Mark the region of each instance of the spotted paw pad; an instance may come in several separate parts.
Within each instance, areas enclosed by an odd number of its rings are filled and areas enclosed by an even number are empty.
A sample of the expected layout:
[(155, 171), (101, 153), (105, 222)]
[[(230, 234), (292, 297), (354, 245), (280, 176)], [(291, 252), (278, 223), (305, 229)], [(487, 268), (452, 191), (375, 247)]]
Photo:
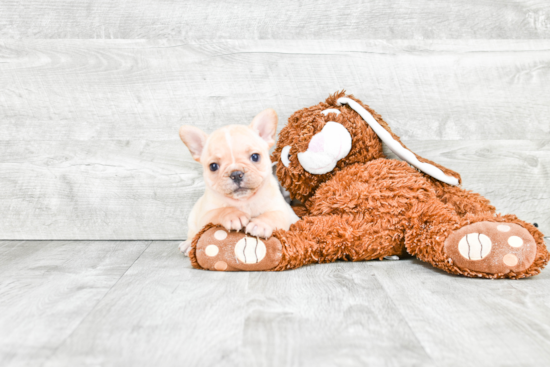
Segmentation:
[(452, 233), (445, 242), (445, 251), (458, 268), (491, 274), (505, 274), (511, 271), (516, 272), (524, 271), (534, 262), (536, 254), (536, 244), (534, 238), (526, 229), (515, 223), (479, 222), (458, 229)]
[(209, 270), (222, 271), (259, 271), (272, 269), (279, 264), (282, 256), (282, 249), (280, 241), (274, 237), (267, 239), (263, 239), (255, 237), (251, 237), (241, 232), (227, 231), (221, 227), (214, 227), (203, 233), (196, 246), (196, 255), (197, 261), (201, 267)]

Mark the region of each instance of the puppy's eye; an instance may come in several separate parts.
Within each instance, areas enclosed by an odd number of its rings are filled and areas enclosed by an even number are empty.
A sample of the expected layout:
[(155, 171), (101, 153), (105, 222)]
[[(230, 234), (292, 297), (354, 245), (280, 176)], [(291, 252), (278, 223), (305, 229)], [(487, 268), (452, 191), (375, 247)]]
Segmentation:
[(217, 163), (211, 163), (209, 166), (210, 170), (214, 172), (215, 171), (217, 171), (219, 167)]
[(289, 145), (283, 148), (281, 152), (281, 161), (285, 167), (289, 167), (290, 163), (290, 156), (291, 158), (290, 152), (291, 146)]
[(255, 162), (259, 162), (260, 158), (260, 155), (256, 153), (252, 154), (250, 158), (251, 160), (251, 161)]

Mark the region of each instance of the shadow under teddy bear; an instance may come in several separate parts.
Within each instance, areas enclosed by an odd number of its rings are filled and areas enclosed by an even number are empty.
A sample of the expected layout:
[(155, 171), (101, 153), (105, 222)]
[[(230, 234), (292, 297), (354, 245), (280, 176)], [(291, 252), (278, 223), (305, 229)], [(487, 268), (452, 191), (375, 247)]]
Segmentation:
[[(208, 225), (195, 237), (189, 254), (194, 268), (223, 271), (277, 271), (297, 268), (308, 264), (333, 262), (338, 260), (355, 261), (382, 259), (387, 256), (408, 254), (450, 273), (473, 277), (517, 279), (537, 275), (550, 259), (542, 234), (534, 226), (511, 215), (496, 214), (495, 209), (485, 197), (459, 187), (461, 175), (411, 152), (392, 131), (379, 114), (353, 96), (342, 92), (329, 96), (325, 102), (295, 112), (281, 132), (271, 160), (277, 163), (277, 177), (292, 198), (305, 204), (295, 210), (302, 219), (285, 231), (277, 230), (270, 239), (251, 238), (240, 232), (228, 232), (220, 226)], [(382, 150), (383, 142), (403, 161), (386, 158)], [(207, 251), (207, 246), (216, 246), (216, 251)]]

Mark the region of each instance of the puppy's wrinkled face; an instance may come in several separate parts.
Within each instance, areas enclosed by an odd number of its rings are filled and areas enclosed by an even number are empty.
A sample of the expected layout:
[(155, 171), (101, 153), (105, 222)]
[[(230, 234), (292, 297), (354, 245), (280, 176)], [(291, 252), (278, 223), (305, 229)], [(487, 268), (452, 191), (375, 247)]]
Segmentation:
[(207, 185), (216, 191), (228, 197), (235, 199), (246, 199), (256, 192), (271, 171), (271, 162), (269, 157), (268, 144), (256, 133), (248, 127), (236, 125), (231, 125), (215, 132), (208, 139), (205, 151), (201, 157), (201, 161), (204, 171), (204, 178)]
[(257, 115), (250, 126), (230, 125), (216, 131), (209, 136), (196, 128), (184, 125), (180, 130), (180, 136), (189, 149), (195, 160), (201, 163), (203, 167), (203, 175), (207, 186), (217, 192), (229, 198), (239, 200), (245, 200), (251, 197), (259, 190), (266, 179), (271, 173), (271, 163), (269, 155), (269, 149), (274, 143), (277, 124), (277, 116), (274, 110), (268, 109)]

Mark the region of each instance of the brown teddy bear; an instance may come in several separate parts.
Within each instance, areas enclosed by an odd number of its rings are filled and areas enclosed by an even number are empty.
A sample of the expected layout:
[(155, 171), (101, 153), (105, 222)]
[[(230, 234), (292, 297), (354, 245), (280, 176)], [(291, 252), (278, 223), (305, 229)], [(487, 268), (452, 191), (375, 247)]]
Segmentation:
[[(234, 271), (284, 270), (297, 268), (307, 264), (346, 261), (362, 261), (409, 254), (450, 273), (474, 277), (519, 279), (538, 274), (550, 259), (542, 234), (534, 226), (511, 215), (496, 214), (495, 209), (486, 198), (458, 186), (461, 181), (459, 174), (417, 155), (409, 150), (392, 131), (380, 115), (351, 95), (341, 92), (330, 96), (325, 102), (295, 112), (281, 132), (271, 160), (278, 163), (277, 176), (292, 198), (304, 204), (295, 210), (301, 219), (287, 231), (277, 230), (270, 239), (252, 238), (240, 232), (227, 232), (220, 226), (208, 225), (194, 238), (190, 254), (193, 266), (200, 269)], [(404, 161), (386, 158), (382, 150), (383, 142)]]

